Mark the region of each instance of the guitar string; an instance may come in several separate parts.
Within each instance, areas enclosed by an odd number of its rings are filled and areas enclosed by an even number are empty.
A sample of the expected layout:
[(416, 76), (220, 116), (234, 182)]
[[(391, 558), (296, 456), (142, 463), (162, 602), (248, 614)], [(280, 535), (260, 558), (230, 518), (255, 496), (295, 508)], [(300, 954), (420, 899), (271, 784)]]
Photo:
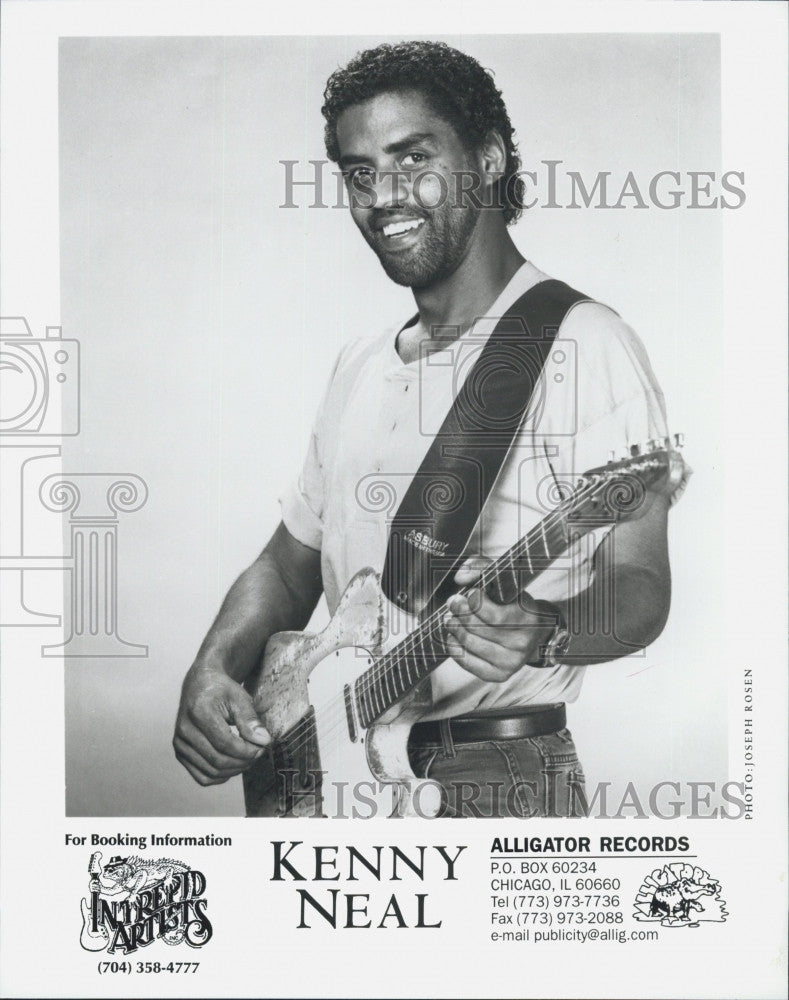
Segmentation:
[[(523, 555), (542, 533), (553, 530), (565, 514), (569, 514), (581, 503), (587, 500), (600, 487), (614, 480), (615, 476), (600, 473), (580, 487), (509, 549), (486, 567), (478, 579), (460, 590), (454, 597), (467, 594), (471, 588), (487, 586), (510, 561), (513, 572), (515, 559), (521, 559)], [(379, 658), (375, 664), (357, 678), (352, 686), (353, 690), (352, 696), (357, 698), (357, 717), (360, 713), (356, 685), (365, 675), (375, 678), (368, 683), (368, 689), (392, 668), (386, 661), (407, 648), (411, 653), (416, 650), (420, 633), (425, 632), (424, 638), (431, 638), (436, 635), (440, 636), (447, 608), (446, 604), (434, 612), (395, 648)], [(336, 735), (338, 729), (347, 728), (347, 714), (344, 692), (327, 705), (325, 711), (327, 724), (322, 734), (325, 738)], [(279, 744), (285, 744), (290, 751), (298, 752), (312, 740), (313, 718), (303, 717)], [(413, 683), (395, 702), (373, 719), (367, 728), (417, 685)], [(539, 571), (530, 577), (530, 582), (547, 567), (541, 567)], [(617, 470), (618, 476), (623, 470)], [(558, 558), (558, 554), (549, 558)]]
[[(592, 479), (585, 488), (580, 488), (513, 546), (485, 568), (479, 579), (458, 592), (465, 595), (473, 587), (484, 587), (505, 567), (506, 563), (522, 558), (523, 554), (537, 539), (548, 522), (552, 522), (546, 530), (553, 530), (561, 518), (587, 499), (604, 481), (610, 481), (611, 477)], [(366, 675), (374, 677), (370, 684), (374, 683), (392, 668), (386, 661), (404, 648), (413, 653), (417, 646), (417, 638), (423, 631), (426, 638), (441, 634), (447, 605), (443, 605), (419, 626), (394, 649), (380, 658), (375, 665), (357, 678), (356, 682)], [(326, 706), (326, 725), (322, 732), (323, 737), (335, 736), (338, 729), (347, 728), (347, 714), (344, 696), (336, 698)], [(292, 751), (298, 752), (312, 740), (313, 718), (303, 717), (282, 742)], [(357, 713), (359, 708), (357, 699)], [(439, 631), (435, 632), (436, 625)]]
[[(551, 531), (556, 527), (560, 519), (588, 498), (600, 486), (606, 481), (611, 481), (611, 477), (592, 479), (583, 489), (579, 489), (509, 549), (483, 570), (478, 580), (460, 590), (458, 594), (467, 594), (470, 589), (486, 586), (505, 567), (506, 563), (522, 558), (523, 554), (537, 539), (548, 522), (553, 522), (544, 530)], [(378, 659), (374, 665), (358, 677), (353, 685), (367, 675), (374, 677), (370, 685), (392, 669), (385, 661), (406, 648), (413, 653), (417, 647), (417, 637), (424, 631), (427, 638), (439, 635), (443, 629), (443, 620), (447, 609), (445, 604), (423, 622), (393, 650)], [(347, 713), (343, 693), (327, 705), (325, 719), (327, 723), (321, 734), (325, 737), (336, 735), (338, 729), (347, 728)], [(312, 740), (313, 718), (303, 717), (281, 743), (297, 753)], [(529, 579), (534, 579), (545, 567)], [(376, 717), (386, 713), (388, 707)], [(357, 715), (360, 714), (357, 698)], [(375, 719), (369, 725), (374, 725)]]
[[(434, 668), (429, 669), (420, 677), (420, 667), (416, 665), (417, 681), (413, 682), (407, 660), (410, 654), (417, 653), (417, 660), (435, 659), (435, 651), (425, 649), (428, 642), (434, 647), (433, 639), (437, 636), (428, 618), (375, 665), (357, 678), (356, 694), (359, 701), (362, 695), (368, 696), (368, 703), (372, 709), (376, 684), (380, 686), (381, 678), (397, 670), (398, 680), (393, 680), (392, 687), (402, 687), (404, 670), (407, 688), (399, 694), (396, 701), (427, 676)], [(512, 573), (518, 588), (523, 589), (515, 564), (520, 557), (513, 546), (490, 566), (490, 581), (483, 577), (457, 592), (464, 595), (476, 587), (484, 587), (501, 579), (505, 571)], [(552, 562), (565, 547), (566, 533), (559, 525), (553, 524), (547, 529), (541, 529), (543, 540), (550, 534), (553, 547), (558, 554), (538, 557), (541, 561), (548, 557)], [(443, 637), (439, 632), (440, 653), (439, 664), (448, 657)], [(433, 613), (439, 616), (439, 625), (443, 627), (447, 604)], [(546, 567), (540, 566), (535, 573), (532, 568), (532, 560), (528, 558), (530, 574), (528, 583)], [(555, 538), (557, 528), (562, 532)], [(534, 564), (539, 563), (535, 554)]]
[[(389, 658), (394, 658), (395, 652), (400, 659), (405, 651), (410, 654), (417, 649), (418, 643), (414, 636), (423, 632), (420, 642), (426, 639), (435, 639), (443, 645), (444, 641), (444, 618), (447, 610), (446, 605), (442, 605), (396, 648), (383, 656), (367, 671), (376, 678), (370, 683), (376, 683), (386, 672), (391, 670), (391, 664), (384, 662)], [(337, 696), (326, 706), (324, 718), (326, 724), (321, 732), (324, 737), (330, 737), (336, 734), (338, 730), (347, 729), (347, 712), (344, 694)], [(312, 740), (312, 717), (301, 719), (282, 742), (293, 752), (298, 752)], [(457, 593), (465, 594), (475, 586), (484, 586), (491, 581), (482, 577)], [(433, 671), (431, 670), (401, 694), (394, 704)], [(358, 690), (351, 695), (357, 699), (357, 716), (361, 715)], [(448, 655), (439, 658), (437, 666), (450, 656)], [(377, 718), (392, 706), (388, 706)], [(356, 678), (357, 683), (364, 674)], [(365, 730), (369, 727), (359, 726)], [(507, 555), (513, 555), (511, 550)]]
[[(541, 536), (543, 531), (551, 531), (558, 526), (562, 518), (590, 496), (604, 480), (595, 479), (588, 482), (587, 486), (580, 488), (509, 549), (485, 568), (477, 580), (463, 588), (452, 596), (465, 595), (476, 587), (484, 588), (510, 563), (522, 558), (524, 554)], [(376, 663), (356, 679), (352, 696), (357, 698), (357, 715), (360, 715), (356, 686), (365, 676), (370, 678), (366, 685), (368, 690), (391, 669), (392, 664), (385, 662), (405, 653), (413, 653), (424, 639), (441, 635), (447, 608), (446, 604), (434, 612), (397, 646), (379, 658)], [(298, 752), (312, 740), (313, 719), (303, 717), (280, 742), (291, 752)], [(348, 723), (344, 692), (326, 706), (326, 719), (328, 723), (323, 732), (324, 737), (334, 735), (339, 728)], [(399, 698), (403, 697), (417, 684), (413, 684)], [(536, 573), (530, 578), (529, 582), (540, 574)]]

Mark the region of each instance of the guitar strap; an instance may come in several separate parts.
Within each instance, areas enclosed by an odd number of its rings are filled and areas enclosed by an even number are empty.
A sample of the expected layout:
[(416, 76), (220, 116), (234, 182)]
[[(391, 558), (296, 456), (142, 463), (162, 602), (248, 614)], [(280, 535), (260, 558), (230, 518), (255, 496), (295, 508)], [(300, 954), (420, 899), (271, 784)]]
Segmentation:
[(485, 342), (403, 498), (391, 525), (382, 577), (382, 588), (389, 601), (411, 614), (425, 613), (439, 607), (457, 588), (452, 581), (486, 501), (518, 432), (527, 419), (538, 418), (545, 394), (541, 376), (560, 325), (571, 308), (588, 298), (561, 282), (550, 278), (532, 287), (511, 306)]

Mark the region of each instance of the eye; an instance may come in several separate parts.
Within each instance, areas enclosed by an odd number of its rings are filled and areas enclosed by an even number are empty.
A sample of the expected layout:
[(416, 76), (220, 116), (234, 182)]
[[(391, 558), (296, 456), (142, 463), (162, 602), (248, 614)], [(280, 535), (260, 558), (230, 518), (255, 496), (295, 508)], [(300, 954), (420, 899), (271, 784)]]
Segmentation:
[(344, 173), (346, 183), (355, 187), (368, 187), (374, 183), (375, 172), (370, 166), (360, 166), (347, 169)]
[(428, 157), (423, 153), (415, 150), (406, 153), (402, 159), (402, 164), (407, 167), (410, 166), (415, 166), (426, 161)]

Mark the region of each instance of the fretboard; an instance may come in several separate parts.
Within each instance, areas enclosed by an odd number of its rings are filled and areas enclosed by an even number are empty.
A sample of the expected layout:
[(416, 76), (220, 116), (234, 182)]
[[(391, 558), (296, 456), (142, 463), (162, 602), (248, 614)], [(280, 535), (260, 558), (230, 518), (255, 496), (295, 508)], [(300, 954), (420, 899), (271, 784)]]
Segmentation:
[[(566, 551), (570, 544), (596, 527), (636, 515), (640, 508), (647, 489), (663, 481), (674, 482), (685, 466), (666, 438), (666, 450), (654, 448), (654, 442), (649, 442), (650, 454), (640, 455), (638, 446), (631, 448), (631, 457), (585, 473), (569, 495), (523, 538), (487, 567), (475, 583), (458, 591), (461, 595), (481, 586), (489, 598), (499, 604), (513, 603), (538, 575)], [(366, 729), (449, 657), (443, 621), (447, 611), (445, 602), (437, 610), (425, 613), (420, 625), (399, 645), (379, 659), (358, 678), (354, 688), (357, 712), (362, 726)]]
[[(449, 657), (443, 620), (447, 609), (443, 606), (428, 617), (401, 643), (379, 659), (357, 679), (354, 690), (359, 718), (362, 726), (366, 729)], [(487, 596), (498, 604), (512, 603), (532, 580), (565, 551), (569, 544), (568, 523), (568, 505), (563, 504), (534, 528), (528, 534), (485, 569), (478, 581), (468, 587), (459, 589), (458, 593), (465, 594), (474, 588), (483, 587)]]

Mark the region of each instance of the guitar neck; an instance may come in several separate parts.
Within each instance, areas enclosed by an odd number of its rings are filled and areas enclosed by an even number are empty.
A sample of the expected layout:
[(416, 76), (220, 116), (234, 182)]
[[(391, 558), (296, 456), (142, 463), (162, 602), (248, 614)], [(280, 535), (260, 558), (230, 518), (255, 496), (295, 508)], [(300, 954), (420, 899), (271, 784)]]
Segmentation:
[[(489, 598), (499, 604), (513, 603), (538, 575), (567, 550), (571, 543), (595, 528), (639, 515), (648, 488), (673, 488), (681, 477), (684, 466), (680, 454), (671, 449), (669, 440), (665, 438), (665, 449), (661, 449), (659, 441), (650, 442), (650, 452), (641, 456), (639, 447), (632, 447), (630, 456), (584, 474), (570, 494), (524, 537), (486, 568), (474, 584), (459, 590), (462, 595), (481, 586)], [(447, 608), (443, 605), (428, 614), (415, 631), (358, 678), (354, 691), (358, 716), (363, 727), (367, 728), (449, 657), (443, 620)], [(681, 435), (676, 435), (677, 448), (681, 446)]]
[[(427, 617), (404, 641), (378, 660), (360, 676), (355, 686), (357, 710), (362, 726), (366, 728), (401, 699), (449, 657), (443, 620), (446, 610), (445, 604)], [(459, 594), (466, 594), (473, 588), (483, 587), (490, 599), (500, 604), (511, 603), (540, 573), (566, 550), (570, 542), (567, 504), (563, 504), (542, 521), (523, 538), (487, 567), (475, 583), (459, 590)]]

